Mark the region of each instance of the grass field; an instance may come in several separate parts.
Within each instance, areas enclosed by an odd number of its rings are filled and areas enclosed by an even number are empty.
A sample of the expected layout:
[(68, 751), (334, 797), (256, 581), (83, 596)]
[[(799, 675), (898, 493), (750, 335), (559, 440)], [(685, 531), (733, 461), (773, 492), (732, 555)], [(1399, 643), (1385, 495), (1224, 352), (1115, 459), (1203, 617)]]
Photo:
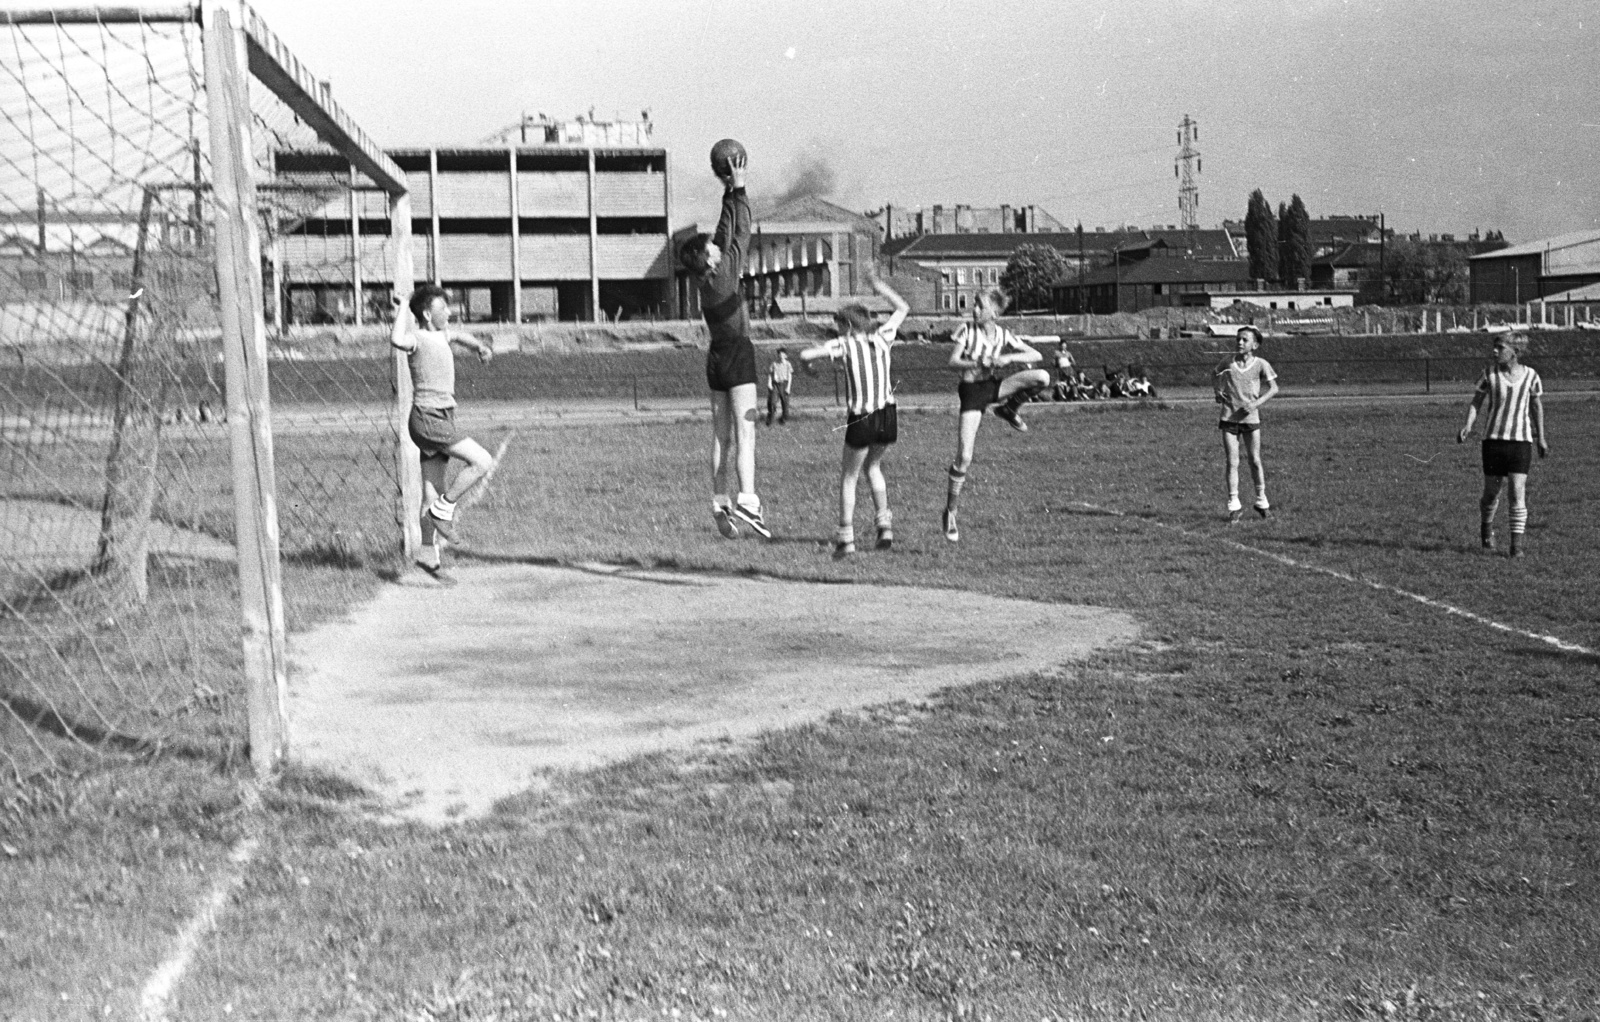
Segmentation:
[[(232, 777), (181, 761), (103, 770), (79, 786), (65, 812), (7, 814), (1, 861), (9, 893), (0, 912), (0, 1014), (22, 1020), (119, 1016), (237, 836), (258, 827), (264, 845), (220, 930), (202, 947), (176, 1000), (174, 1018), (1289, 1019), (1567, 1019), (1600, 1017), (1600, 662), (1398, 597), (1249, 553), (1231, 542), (1421, 593), (1506, 624), (1599, 649), (1600, 401), (1569, 399), (1548, 404), (1553, 454), (1532, 475), (1530, 557), (1518, 563), (1476, 551), (1477, 448), (1453, 444), (1461, 404), (1268, 406), (1265, 444), (1277, 517), (1229, 527), (1222, 513), (1218, 436), (1208, 408), (1037, 409), (1025, 437), (987, 424), (963, 507), (963, 543), (950, 546), (936, 531), (954, 416), (908, 413), (887, 470), (897, 511), (895, 552), (837, 564), (824, 554), (840, 435), (820, 416), (760, 433), (761, 490), (781, 542), (722, 542), (711, 527), (704, 483), (705, 422), (581, 424), (521, 433), (489, 495), (464, 522), (474, 547), (500, 559), (629, 561), (656, 567), (854, 583), (839, 598), (870, 598), (871, 584), (925, 585), (1128, 609), (1144, 623), (1144, 641), (1061, 675), (1016, 677), (770, 735), (750, 748), (718, 747), (554, 779), (551, 788), (507, 801), (491, 819), (442, 832), (377, 824), (335, 779), (291, 773), (248, 813)], [(290, 583), (296, 625), (334, 614), (373, 581), (371, 571), (304, 564)]]

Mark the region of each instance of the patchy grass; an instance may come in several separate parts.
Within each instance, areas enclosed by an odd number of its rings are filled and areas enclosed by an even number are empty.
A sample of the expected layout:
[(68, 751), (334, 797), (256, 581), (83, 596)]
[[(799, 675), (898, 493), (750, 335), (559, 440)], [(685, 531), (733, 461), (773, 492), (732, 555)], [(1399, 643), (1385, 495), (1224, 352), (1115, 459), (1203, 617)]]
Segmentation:
[[(772, 1018), (1522, 1019), (1594, 1017), (1600, 944), (1600, 721), (1594, 708), (1600, 664), (1413, 603), (1238, 551), (1223, 538), (1432, 595), (1504, 622), (1600, 647), (1592, 509), (1600, 494), (1600, 402), (1551, 402), (1552, 459), (1534, 467), (1529, 559), (1516, 563), (1476, 551), (1477, 449), (1453, 444), (1459, 405), (1268, 407), (1265, 444), (1277, 517), (1228, 527), (1222, 513), (1219, 439), (1206, 409), (1150, 407), (1119, 416), (1036, 410), (1026, 437), (986, 425), (963, 506), (963, 543), (948, 545), (936, 531), (954, 417), (909, 413), (888, 466), (897, 550), (837, 564), (824, 554), (839, 440), (825, 419), (760, 432), (761, 488), (781, 543), (722, 542), (711, 528), (704, 489), (705, 423), (590, 425), (524, 433), (464, 529), (484, 553), (855, 582), (938, 586), (1131, 609), (1146, 625), (1145, 641), (1058, 677), (1021, 676), (772, 734), (749, 747), (714, 746), (551, 779), (482, 821), (440, 831), (378, 824), (336, 779), (295, 775), (267, 800), (264, 848), (221, 932), (206, 944), (180, 994), (175, 1018)], [(59, 963), (108, 938), (87, 910), (70, 927), (41, 924), (37, 906), (122, 854), (144, 923), (114, 954), (119, 985), (177, 924), (166, 905), (160, 861), (119, 852), (147, 825), (105, 820), (103, 798), (58, 816), (29, 816), (5, 838), (31, 865), (29, 902), (0, 909), (0, 968), (19, 1017), (77, 1018), (99, 979)], [(187, 778), (141, 812), (186, 821), (211, 785), (194, 766), (162, 765)], [(211, 863), (223, 855), (232, 832), (187, 823)], [(323, 613), (334, 613), (342, 594), (328, 582)]]

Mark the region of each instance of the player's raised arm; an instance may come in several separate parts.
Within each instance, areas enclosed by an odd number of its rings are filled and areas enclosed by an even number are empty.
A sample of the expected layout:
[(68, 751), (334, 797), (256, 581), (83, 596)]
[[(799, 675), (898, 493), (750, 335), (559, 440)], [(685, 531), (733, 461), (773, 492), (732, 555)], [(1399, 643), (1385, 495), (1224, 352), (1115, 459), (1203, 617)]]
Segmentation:
[(728, 160), (728, 173), (718, 176), (724, 182), (725, 188), (719, 220), (712, 239), (725, 253), (736, 252), (741, 254), (746, 250), (752, 230), (752, 216), (745, 188), (745, 175), (748, 157), (739, 153)]
[(880, 329), (892, 332), (897, 331), (908, 315), (910, 310), (909, 304), (885, 282), (879, 277), (870, 265), (866, 271), (866, 278), (876, 293), (890, 301), (895, 308), (890, 317)]
[(416, 348), (416, 340), (411, 336), (410, 325), (414, 318), (405, 300), (396, 295), (392, 300), (393, 318), (390, 342), (394, 348), (409, 352)]

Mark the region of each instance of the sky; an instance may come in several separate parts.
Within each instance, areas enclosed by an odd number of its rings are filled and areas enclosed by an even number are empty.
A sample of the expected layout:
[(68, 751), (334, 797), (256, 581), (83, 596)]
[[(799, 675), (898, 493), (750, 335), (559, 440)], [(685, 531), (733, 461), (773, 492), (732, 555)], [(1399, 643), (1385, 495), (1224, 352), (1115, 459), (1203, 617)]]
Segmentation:
[(670, 151), (674, 226), (714, 216), (719, 190), (705, 155), (718, 137), (738, 137), (750, 150), (750, 192), (758, 205), (808, 174), (846, 208), (1036, 205), (1070, 226), (1177, 223), (1176, 127), (1185, 114), (1199, 122), (1201, 224), (1243, 218), (1250, 190), (1260, 188), (1274, 206), (1299, 193), (1313, 216), (1382, 212), (1399, 232), (1454, 233), (1498, 229), (1514, 242), (1600, 227), (1600, 1), (1368, 0), (876, 0), (849, 4), (835, 0), (451, 0), (256, 0), (255, 9), (380, 145), (472, 145), (527, 114), (636, 118), (648, 108), (657, 144)]

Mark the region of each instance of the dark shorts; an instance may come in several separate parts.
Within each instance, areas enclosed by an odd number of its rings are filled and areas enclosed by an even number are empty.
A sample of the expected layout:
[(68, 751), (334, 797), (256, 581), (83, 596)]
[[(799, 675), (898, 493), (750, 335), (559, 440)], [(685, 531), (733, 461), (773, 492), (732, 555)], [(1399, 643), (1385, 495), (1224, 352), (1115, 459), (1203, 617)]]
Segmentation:
[(1237, 436), (1241, 436), (1260, 430), (1260, 423), (1235, 422), (1223, 420), (1218, 423), (1219, 429)]
[(708, 351), (706, 365), (706, 377), (709, 388), (713, 391), (730, 391), (736, 386), (757, 384), (757, 374), (753, 343), (745, 337), (732, 342), (714, 343)]
[(1487, 439), (1482, 442), (1482, 463), (1483, 473), (1487, 476), (1504, 476), (1512, 474), (1527, 474), (1531, 468), (1534, 446), (1531, 442)]
[(854, 449), (864, 449), (874, 445), (887, 445), (895, 443), (897, 439), (897, 405), (891, 404), (859, 418), (850, 420), (846, 430), (844, 442), (847, 447)]
[(456, 426), (453, 408), (445, 409), (422, 408), (413, 406), (408, 419), (408, 433), (424, 457), (442, 457), (448, 455), (448, 449), (462, 439)]
[(957, 386), (961, 412), (982, 411), (999, 401), (998, 394), (1001, 381), (993, 379), (970, 382), (963, 381)]

